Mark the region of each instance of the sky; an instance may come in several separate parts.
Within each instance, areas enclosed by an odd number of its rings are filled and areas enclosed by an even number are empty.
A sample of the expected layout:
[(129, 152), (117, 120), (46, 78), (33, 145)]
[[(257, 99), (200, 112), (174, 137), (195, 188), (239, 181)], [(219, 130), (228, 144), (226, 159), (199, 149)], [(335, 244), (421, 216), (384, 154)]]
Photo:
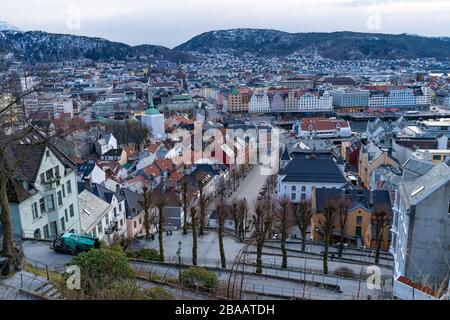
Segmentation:
[(201, 33), (213, 30), (237, 28), (268, 28), (291, 32), (320, 32), (347, 31), (393, 33), (405, 33), (429, 36), (450, 36), (450, 0), (219, 0), (67, 0), (0, 0), (0, 19), (23, 30), (34, 30), (100, 37), (133, 45), (142, 44), (155, 44), (174, 47)]

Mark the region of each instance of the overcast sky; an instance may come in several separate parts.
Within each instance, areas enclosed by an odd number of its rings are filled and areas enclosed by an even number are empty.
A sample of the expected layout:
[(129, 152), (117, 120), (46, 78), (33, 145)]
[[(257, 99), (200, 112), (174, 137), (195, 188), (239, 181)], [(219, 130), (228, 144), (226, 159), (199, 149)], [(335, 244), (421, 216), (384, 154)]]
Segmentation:
[(118, 41), (130, 44), (159, 44), (171, 47), (178, 45), (203, 32), (214, 30), (245, 27), (252, 28), (271, 28), (290, 32), (335, 31), (347, 30), (351, 31), (393, 33), (408, 33), (432, 36), (450, 36), (450, 0), (219, 0), (13, 0), (0, 0), (0, 19), (25, 30), (41, 30), (51, 32), (103, 37), (113, 41)]

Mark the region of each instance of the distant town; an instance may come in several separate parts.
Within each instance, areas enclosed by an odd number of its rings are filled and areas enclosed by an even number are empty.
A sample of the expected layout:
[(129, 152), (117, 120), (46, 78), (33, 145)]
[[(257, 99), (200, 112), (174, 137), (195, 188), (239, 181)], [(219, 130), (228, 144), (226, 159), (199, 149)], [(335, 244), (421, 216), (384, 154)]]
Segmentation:
[[(170, 59), (161, 54), (139, 54), (121, 59), (87, 58), (31, 63), (0, 47), (0, 254), (0, 299), (179, 299), (200, 300), (216, 299), (259, 300), (449, 300), (450, 215), (450, 61), (434, 58), (362, 59), (334, 60), (313, 52), (283, 56), (187, 51), (192, 61)], [(81, 267), (81, 281), (65, 285), (72, 266)]]

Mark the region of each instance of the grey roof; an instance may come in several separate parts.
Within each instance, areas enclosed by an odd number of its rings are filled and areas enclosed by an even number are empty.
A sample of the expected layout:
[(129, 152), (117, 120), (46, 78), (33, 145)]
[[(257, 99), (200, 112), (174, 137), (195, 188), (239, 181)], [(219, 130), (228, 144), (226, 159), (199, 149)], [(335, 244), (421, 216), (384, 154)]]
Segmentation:
[(122, 195), (114, 192), (99, 184), (93, 184), (92, 191), (92, 193), (107, 202), (110, 203), (112, 202), (112, 197), (115, 196), (119, 202), (125, 199), (126, 198)]
[(288, 148), (286, 147), (282, 155), (281, 160), (283, 161), (287, 161), (291, 160), (290, 157), (288, 150)]
[[(349, 210), (352, 210), (358, 207), (362, 207), (370, 211), (373, 211), (373, 209), (387, 207), (385, 208), (390, 208), (391, 206), (389, 191), (385, 190), (373, 190), (371, 195), (371, 191), (366, 190), (340, 189), (332, 188), (317, 188), (316, 191), (316, 212), (323, 212), (323, 209), (327, 201), (331, 199), (339, 199), (344, 197), (350, 201), (350, 205)], [(372, 200), (370, 199), (372, 196)]]
[(85, 232), (89, 230), (107, 213), (110, 208), (110, 204), (106, 202), (87, 190), (84, 190), (79, 196), (80, 220), (82, 231)]
[(143, 201), (143, 195), (141, 195), (128, 189), (125, 188), (121, 190), (120, 194), (124, 196), (125, 200), (125, 206), (127, 214), (127, 218), (130, 219), (134, 218), (134, 217), (142, 212), (143, 208), (141, 204)]
[(110, 150), (101, 156), (104, 157), (120, 157), (123, 151), (123, 149), (112, 149)]
[(414, 180), (400, 183), (399, 188), (401, 196), (405, 201), (407, 206), (417, 205), (426, 198), (440, 188), (450, 182), (450, 168), (444, 162), (435, 166), (428, 172), (424, 175)]
[(340, 183), (345, 184), (347, 181), (335, 162), (334, 160), (329, 158), (325, 159), (319, 158), (315, 159), (294, 158), (284, 169), (280, 171), (280, 175), (285, 175), (286, 177), (281, 181), (286, 182), (307, 182), (330, 183)]
[(421, 176), (425, 174), (430, 171), (433, 167), (433, 166), (434, 165), (424, 161), (421, 161), (413, 157), (408, 160), (407, 160), (403, 166), (403, 169), (407, 171), (415, 174)]

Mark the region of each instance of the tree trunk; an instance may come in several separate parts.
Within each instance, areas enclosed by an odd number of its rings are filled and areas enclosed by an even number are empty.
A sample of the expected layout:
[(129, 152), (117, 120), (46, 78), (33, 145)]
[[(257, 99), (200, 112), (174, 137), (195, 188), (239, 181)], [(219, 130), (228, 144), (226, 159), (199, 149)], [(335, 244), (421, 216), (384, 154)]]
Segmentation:
[(328, 274), (328, 261), (329, 243), (329, 237), (327, 234), (325, 237), (325, 245), (323, 257), (323, 272), (324, 274)]
[(264, 243), (264, 242), (259, 241), (257, 244), (257, 249), (256, 266), (256, 273), (262, 273), (262, 254)]
[(200, 198), (200, 220), (199, 235), (203, 235), (204, 233), (204, 229), (205, 211), (205, 201), (203, 198), (203, 193), (201, 193)]
[(7, 195), (7, 180), (4, 176), (0, 169), (0, 221), (2, 225), (3, 229), (3, 245), (2, 252), (3, 256), (9, 257), (13, 257), (13, 246), (14, 248), (12, 226), (10, 216), (10, 212), (9, 203)]
[(338, 256), (341, 257), (342, 257), (344, 246), (344, 234), (342, 230), (341, 229), (340, 240), (339, 249)]
[(287, 237), (286, 232), (283, 231), (281, 237), (281, 253), (283, 257), (283, 260), (281, 264), (281, 268), (286, 269), (287, 269), (287, 256), (286, 243), (286, 239)]
[(224, 235), (224, 218), (222, 217), (223, 218), (219, 218), (219, 228), (218, 232), (219, 240), (219, 247), (221, 263), (222, 268), (226, 268), (226, 259), (225, 255), (223, 239)]
[(162, 209), (164, 208), (159, 208), (159, 220), (158, 233), (159, 247), (160, 258), (164, 263), (164, 255), (163, 236), (163, 218)]
[(379, 262), (380, 253), (381, 249), (381, 233), (382, 235), (381, 231), (378, 236), (377, 234), (376, 248), (375, 259), (375, 263), (378, 264)]
[(302, 252), (306, 252), (306, 227), (304, 231), (302, 231), (302, 246), (301, 250)]
[(195, 267), (197, 264), (197, 237), (196, 228), (195, 215), (191, 214), (192, 226), (192, 235), (193, 239), (192, 252), (192, 262)]
[(187, 208), (185, 207), (182, 209), (184, 210), (183, 223), (183, 234), (186, 235), (187, 233)]

